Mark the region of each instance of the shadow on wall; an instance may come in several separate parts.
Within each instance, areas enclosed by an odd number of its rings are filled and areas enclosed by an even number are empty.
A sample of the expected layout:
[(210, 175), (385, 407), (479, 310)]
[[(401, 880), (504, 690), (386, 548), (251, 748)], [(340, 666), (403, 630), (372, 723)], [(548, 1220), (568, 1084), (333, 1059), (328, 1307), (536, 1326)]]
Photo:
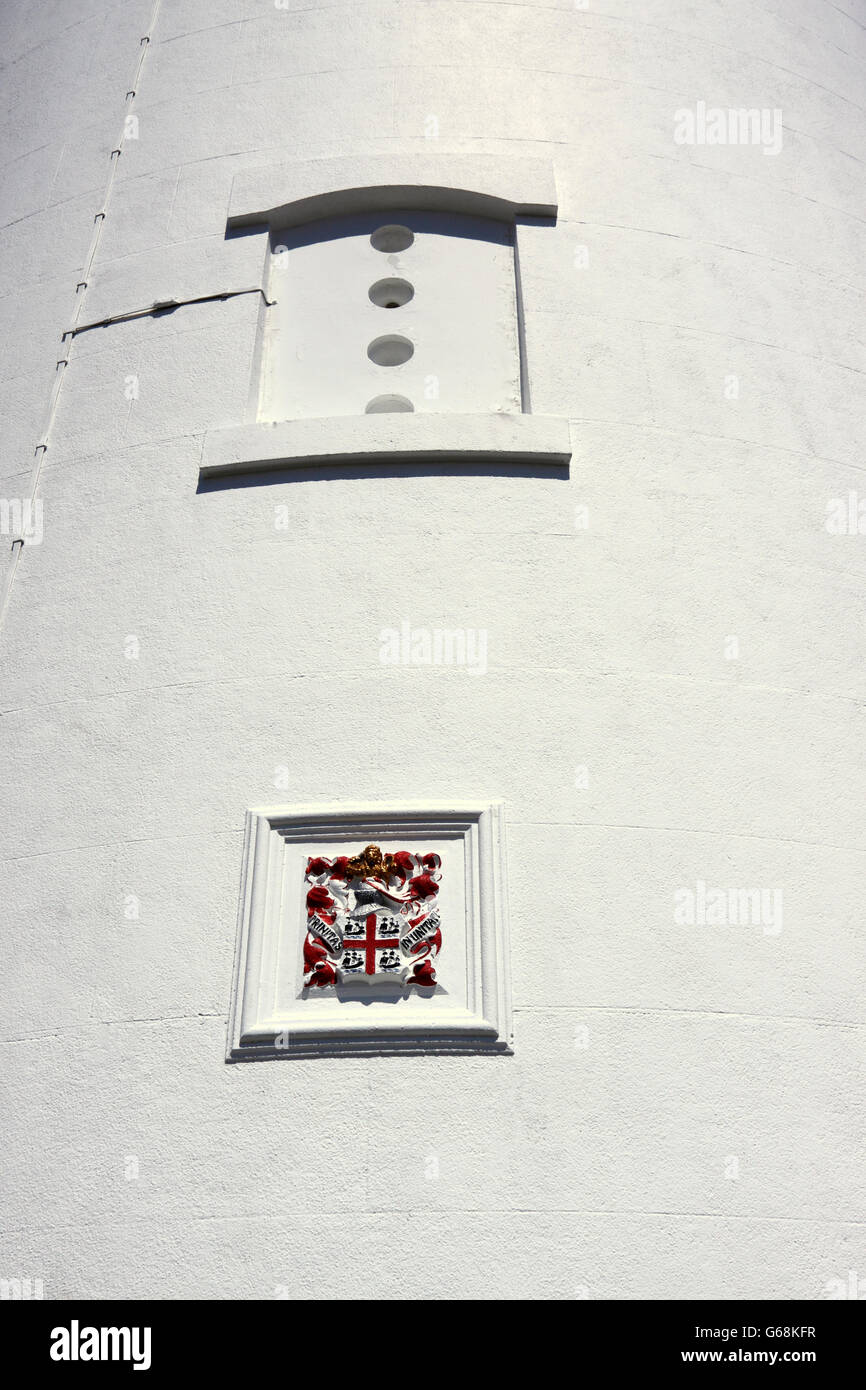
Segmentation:
[(568, 482), (569, 466), (531, 463), (467, 461), (463, 463), (443, 463), (432, 460), (428, 462), (404, 463), (368, 462), (337, 465), (264, 469), (254, 472), (198, 479), (197, 493), (207, 493), (222, 490), (312, 481), (365, 480), (377, 478), (456, 477), (486, 475), (507, 478), (539, 478)]

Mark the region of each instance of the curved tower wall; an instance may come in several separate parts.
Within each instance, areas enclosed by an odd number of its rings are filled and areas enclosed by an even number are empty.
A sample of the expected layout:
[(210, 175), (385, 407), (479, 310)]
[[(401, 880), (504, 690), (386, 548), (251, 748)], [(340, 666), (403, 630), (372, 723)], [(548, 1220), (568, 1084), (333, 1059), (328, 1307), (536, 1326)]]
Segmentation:
[[(3, 537), (2, 719), (5, 1137), (3, 1277), (43, 1278), (46, 1296), (293, 1297), (375, 1287), (414, 1296), (809, 1297), (866, 1262), (852, 1079), (862, 1063), (862, 536), (828, 531), (828, 502), (864, 492), (864, 6), (852, 0), (730, 0), (521, 4), (362, 0), (330, 5), (227, 0), (8, 2), (2, 9), (3, 88), (3, 497), (43, 500), (44, 535), (23, 547)], [(556, 170), (559, 221), (520, 234), (524, 329), (532, 411), (571, 418), (572, 469), (363, 467), (199, 488), (203, 433), (247, 419), (261, 331), (261, 295), (207, 296), (260, 283), (259, 240), (224, 234), (233, 178), (276, 160), (428, 153), (550, 160)], [(245, 809), (257, 804), (502, 796), (507, 804), (515, 1042), (512, 1058), (339, 1058), (224, 1064)], [(487, 633), (486, 670), (381, 665), (379, 631), (402, 624)], [(767, 893), (757, 924), (696, 924), (701, 886)], [(760, 143), (707, 143), (707, 111), (764, 110)], [(199, 302), (138, 315), (163, 297)]]

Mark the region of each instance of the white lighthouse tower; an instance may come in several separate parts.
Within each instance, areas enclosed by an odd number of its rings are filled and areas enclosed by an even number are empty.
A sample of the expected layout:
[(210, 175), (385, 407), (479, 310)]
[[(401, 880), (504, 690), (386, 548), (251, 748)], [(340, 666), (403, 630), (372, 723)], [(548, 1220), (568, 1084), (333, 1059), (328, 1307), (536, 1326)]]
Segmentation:
[(43, 1288), (45, 1298), (316, 1298), (377, 1283), (412, 1297), (819, 1298), (866, 1263), (858, 1076), (863, 1064), (863, 581), (866, 570), (863, 109), (866, 9), (860, 0), (525, 0), (126, 0), (4, 1), (0, 173), (4, 447), (0, 469), (0, 912), (3, 922), (3, 1288)]

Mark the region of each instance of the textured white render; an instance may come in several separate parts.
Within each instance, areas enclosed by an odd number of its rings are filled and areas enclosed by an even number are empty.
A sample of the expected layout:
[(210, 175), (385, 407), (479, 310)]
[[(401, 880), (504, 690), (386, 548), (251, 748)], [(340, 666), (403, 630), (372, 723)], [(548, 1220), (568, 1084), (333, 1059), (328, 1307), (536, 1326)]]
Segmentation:
[[(866, 493), (865, 5), (858, 0), (548, 0), (525, 4), (478, 0), (122, 0), (5, 0), (0, 9), (2, 172), (2, 499), (44, 499), (42, 544), (2, 536), (0, 674), (4, 1124), (2, 1278), (43, 1279), (46, 1297), (300, 1298), (383, 1285), (413, 1297), (815, 1297), (866, 1265), (864, 1136), (864, 535), (827, 531), (828, 501)], [(254, 420), (264, 308), (260, 233), (227, 229), (235, 182), (273, 164), (430, 156), (547, 161), (555, 170), (559, 218), (520, 227), (520, 268), (532, 414), (571, 420), (572, 464), (362, 462), (199, 480), (204, 437)], [(505, 800), (515, 1055), (303, 1058), (225, 1063), (246, 810), (260, 805)], [(717, 926), (676, 924), (675, 893), (698, 885), (783, 891), (783, 923)], [(699, 106), (781, 110), (783, 146), (676, 143), (676, 113)], [(486, 631), (485, 668), (381, 664), (381, 629)], [(62, 337), (66, 331), (168, 300), (196, 301)], [(502, 196), (536, 198), (502, 173)]]

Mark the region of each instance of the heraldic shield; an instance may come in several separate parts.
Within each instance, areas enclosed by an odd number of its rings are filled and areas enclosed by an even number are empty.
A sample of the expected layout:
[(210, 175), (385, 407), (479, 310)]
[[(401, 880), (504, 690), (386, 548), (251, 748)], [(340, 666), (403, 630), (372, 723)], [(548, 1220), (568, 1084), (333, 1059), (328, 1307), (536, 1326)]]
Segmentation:
[(438, 901), (441, 861), (439, 854), (414, 854), (408, 851), (383, 854), (377, 845), (368, 845), (357, 857), (308, 858), (305, 878), (308, 886), (306, 899), (307, 929), (304, 945), (304, 988), (344, 984), (351, 982), (431, 987), (437, 985), (434, 964), (442, 945)]

